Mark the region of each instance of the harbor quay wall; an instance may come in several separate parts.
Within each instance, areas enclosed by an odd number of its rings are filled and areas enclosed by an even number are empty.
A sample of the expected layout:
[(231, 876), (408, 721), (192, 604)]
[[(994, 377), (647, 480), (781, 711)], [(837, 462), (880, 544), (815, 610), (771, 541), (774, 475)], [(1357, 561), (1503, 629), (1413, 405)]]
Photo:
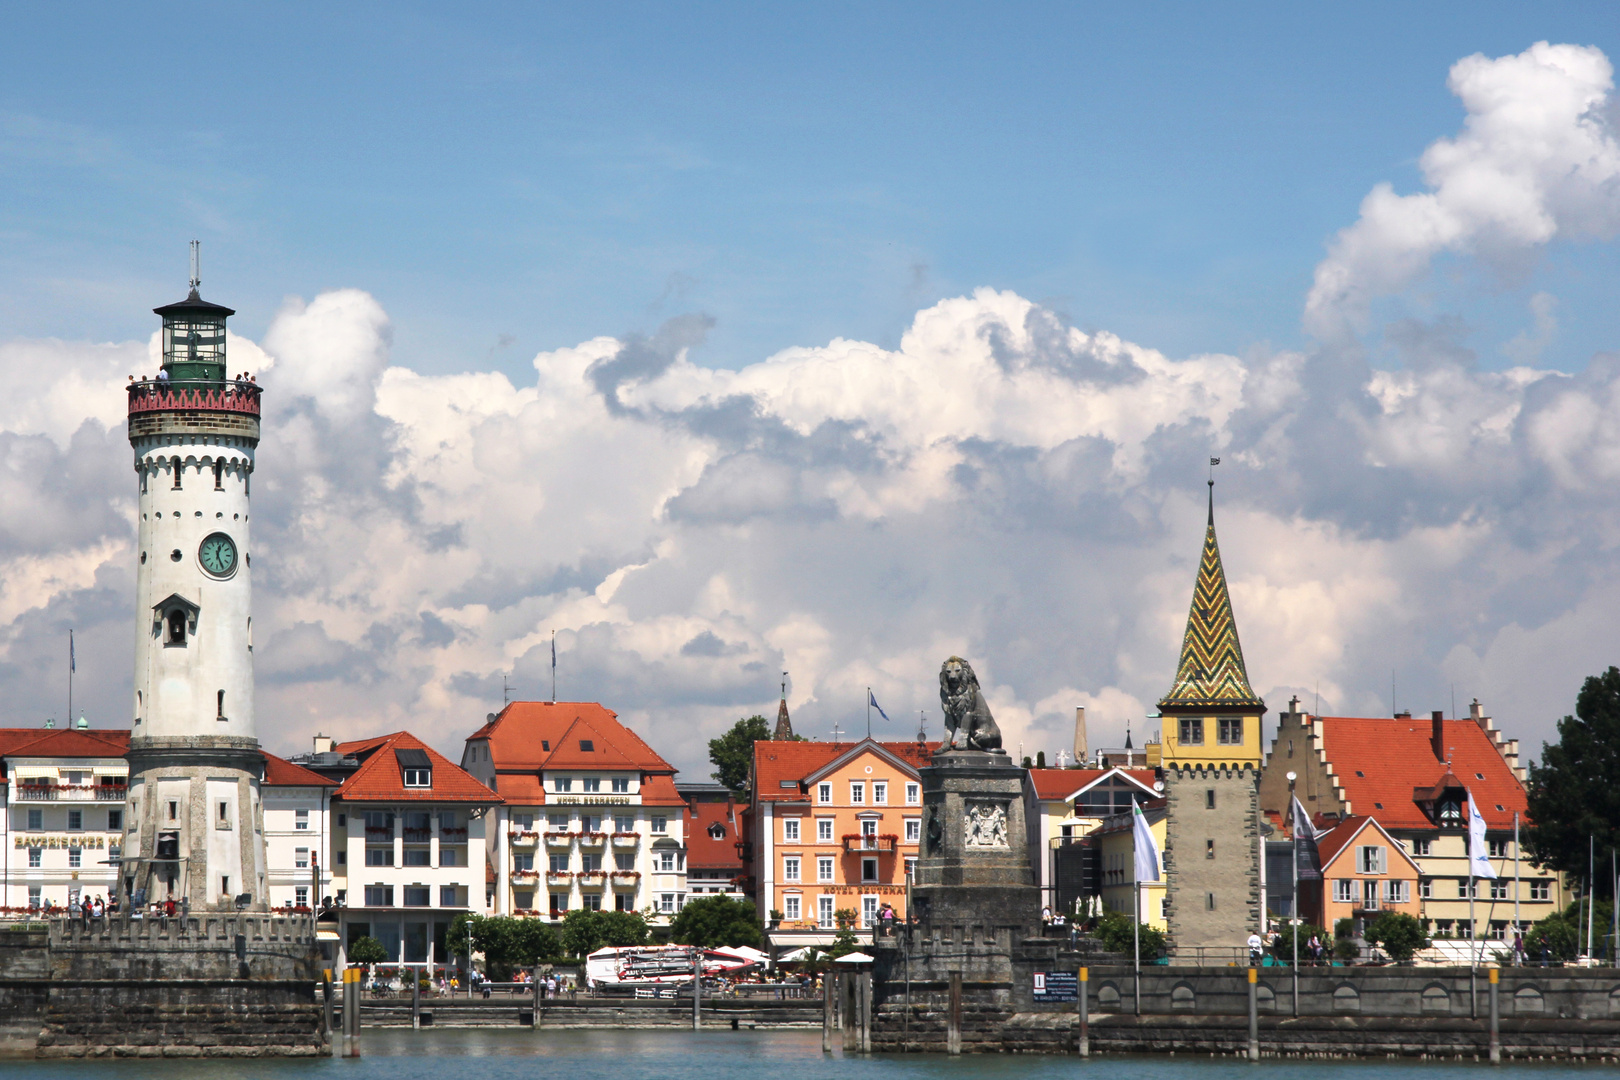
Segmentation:
[[(1036, 973), (1077, 975), (1086, 966), (1090, 1048), (1095, 1052), (1248, 1052), (1248, 968), (1147, 966), (1140, 976), (1141, 1014), (1136, 1013), (1136, 984), (1131, 966), (1102, 963), (1048, 940), (1025, 940), (990, 965), (979, 950), (924, 948), (908, 958), (899, 949), (879, 948), (874, 966), (872, 1040), (873, 1050), (946, 1051), (952, 1038), (952, 977), (959, 980), (956, 1037), (963, 1052), (1075, 1052), (1079, 1030), (1078, 1002), (1042, 1000), (1035, 995)], [(1256, 991), (1260, 1049), (1264, 1055), (1351, 1055), (1472, 1056), (1489, 1050), (1489, 991), (1488, 972), (1454, 968), (1304, 968), (1299, 973), (1299, 1006), (1295, 1016), (1293, 974), (1286, 968), (1260, 968)], [(1515, 1057), (1620, 1058), (1620, 969), (1500, 969), (1497, 1004), (1503, 1053)]]
[(20, 924), (0, 930), (0, 1052), (48, 1057), (155, 1056), (310, 1056), (327, 1053), (318, 984), (321, 974), (313, 920), (307, 916), (210, 913), (164, 919), (115, 917), (84, 922), (62, 919)]

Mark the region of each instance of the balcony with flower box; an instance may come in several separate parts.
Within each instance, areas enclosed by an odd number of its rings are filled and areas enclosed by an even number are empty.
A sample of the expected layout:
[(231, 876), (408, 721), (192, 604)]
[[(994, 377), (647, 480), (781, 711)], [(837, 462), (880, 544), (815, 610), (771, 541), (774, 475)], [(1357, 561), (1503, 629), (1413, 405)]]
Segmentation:
[(441, 827), (440, 832), (441, 841), (447, 843), (464, 843), (468, 836), (468, 830), (466, 826), (458, 827)]
[(583, 832), (578, 835), (579, 844), (582, 849), (593, 850), (600, 850), (607, 842), (609, 835), (605, 832)]
[(611, 881), (614, 888), (623, 889), (635, 889), (642, 875), (636, 871), (612, 871), (611, 876)]
[(431, 841), (432, 831), (430, 827), (418, 828), (404, 827), (402, 833), (404, 842), (410, 844), (426, 844)]
[(564, 871), (548, 871), (545, 876), (546, 884), (551, 887), (557, 887), (566, 888), (571, 884), (573, 876), (570, 872)]
[(32, 782), (24, 780), (17, 784), (18, 801), (110, 801), (123, 802), (128, 788), (125, 783), (81, 784), (42, 782)]
[(534, 848), (539, 842), (539, 832), (532, 830), (520, 830), (511, 830), (510, 837), (511, 845), (516, 848)]
[(567, 831), (554, 831), (545, 833), (544, 840), (545, 845), (548, 849), (565, 850), (571, 847), (575, 834)]
[(611, 836), (611, 845), (616, 849), (632, 850), (639, 844), (640, 836), (639, 832), (613, 832)]
[(847, 834), (842, 837), (845, 854), (861, 853), (880, 854), (891, 854), (895, 852), (898, 842), (898, 836), (894, 834), (875, 835), (861, 834)]
[(577, 874), (576, 878), (581, 888), (600, 889), (606, 886), (608, 876), (606, 872), (598, 870), (596, 871), (584, 871)]
[(538, 882), (539, 876), (537, 871), (530, 869), (514, 869), (510, 874), (511, 881), (516, 885), (532, 885)]

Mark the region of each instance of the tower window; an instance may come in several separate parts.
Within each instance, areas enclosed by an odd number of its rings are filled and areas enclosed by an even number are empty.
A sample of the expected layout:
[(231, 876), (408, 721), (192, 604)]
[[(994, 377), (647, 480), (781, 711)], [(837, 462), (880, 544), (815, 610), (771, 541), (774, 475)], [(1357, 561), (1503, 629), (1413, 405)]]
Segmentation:
[(186, 612), (179, 608), (170, 611), (167, 618), (168, 635), (165, 644), (176, 645), (184, 645), (186, 641), (187, 625)]
[(1215, 841), (1209, 838), (1206, 842), (1206, 858), (1211, 859), (1215, 859)]
[(224, 464), (222, 460), (216, 460), (213, 467), (215, 490), (223, 490), (223, 470)]
[(177, 457), (173, 464), (173, 490), (179, 490), (182, 488), (183, 465)]
[(229, 829), (230, 825), (229, 814), (229, 802), (222, 800), (217, 802), (217, 808), (216, 827), (220, 829)]
[(1202, 718), (1183, 718), (1179, 724), (1179, 742), (1184, 745), (1202, 745), (1204, 741)]
[(1215, 809), (1216, 804), (1215, 793), (1215, 789), (1206, 789), (1206, 809)]
[(216, 715), (217, 719), (223, 721), (227, 719), (224, 708), (225, 698), (225, 691), (222, 689), (217, 691), (217, 710)]
[(167, 802), (167, 820), (172, 822), (177, 821), (178, 812), (178, 805), (177, 801), (172, 800)]
[(1243, 718), (1221, 718), (1218, 722), (1218, 742), (1223, 745), (1241, 745), (1243, 741)]

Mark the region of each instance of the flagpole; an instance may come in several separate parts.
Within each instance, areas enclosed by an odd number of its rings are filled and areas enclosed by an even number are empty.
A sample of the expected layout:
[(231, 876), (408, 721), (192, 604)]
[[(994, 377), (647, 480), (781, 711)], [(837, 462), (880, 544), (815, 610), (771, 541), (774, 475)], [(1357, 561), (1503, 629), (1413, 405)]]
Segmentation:
[(68, 685), (67, 720), (66, 725), (70, 730), (73, 726), (72, 707), (74, 674), (76, 667), (76, 660), (74, 646), (73, 629), (70, 627), (70, 659)]
[[(1520, 872), (1519, 814), (1516, 810), (1513, 815), (1514, 837), (1514, 932), (1516, 941), (1521, 933), (1520, 914), (1520, 893), (1522, 888)], [(1514, 964), (1518, 967), (1519, 961), (1518, 950), (1515, 949)]]
[(870, 740), (870, 722), (871, 704), (873, 700), (873, 695), (870, 687), (868, 687), (868, 701), (866, 711), (867, 740)]
[(557, 702), (556, 689), (556, 670), (557, 666), (555, 640), (555, 631), (554, 628), (551, 634), (552, 639), (551, 643), (552, 693), (551, 700), (554, 705)]
[(1140, 983), (1140, 948), (1141, 884), (1139, 876), (1133, 873), (1134, 882), (1135, 906), (1133, 913), (1133, 938), (1134, 970), (1133, 975), (1135, 1006), (1135, 1014), (1141, 1016)]
[(1289, 817), (1295, 819), (1291, 827), (1292, 885), (1291, 917), (1293, 921), (1291, 929), (1292, 947), (1292, 969), (1293, 1015), (1298, 1017), (1299, 999), (1299, 979), (1298, 936), (1300, 925), (1298, 906), (1299, 895), (1298, 890), (1299, 827), (1296, 814), (1294, 810), (1296, 774), (1290, 771), (1287, 775), (1289, 781), (1290, 799)]

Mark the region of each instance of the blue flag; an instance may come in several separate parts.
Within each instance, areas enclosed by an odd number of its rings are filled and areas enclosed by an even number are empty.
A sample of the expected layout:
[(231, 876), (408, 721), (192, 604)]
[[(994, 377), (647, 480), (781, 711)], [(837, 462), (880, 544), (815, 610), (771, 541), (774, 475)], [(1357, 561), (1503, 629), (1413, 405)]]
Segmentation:
[(876, 709), (885, 721), (889, 720), (886, 714), (878, 703), (876, 702), (875, 697), (869, 687), (869, 702), (870, 706)]

